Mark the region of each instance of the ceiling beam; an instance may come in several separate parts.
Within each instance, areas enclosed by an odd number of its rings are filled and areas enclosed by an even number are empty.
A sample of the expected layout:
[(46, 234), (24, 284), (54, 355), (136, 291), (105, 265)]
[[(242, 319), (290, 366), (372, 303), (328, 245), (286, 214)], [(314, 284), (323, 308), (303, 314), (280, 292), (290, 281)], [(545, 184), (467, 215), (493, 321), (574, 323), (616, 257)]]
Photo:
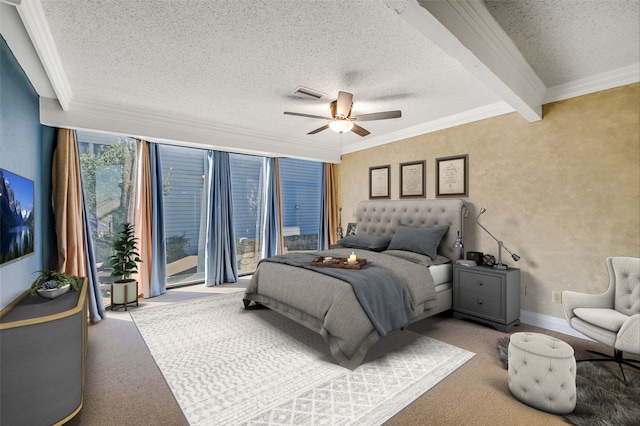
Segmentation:
[(64, 111), (68, 110), (72, 97), (72, 91), (61, 61), (46, 17), (40, 0), (20, 1), (13, 0), (15, 6), (26, 30), (45, 70), (60, 105)]
[(446, 53), (460, 62), (462, 66), (530, 122), (542, 119), (542, 104), (546, 90), (546, 87), (505, 32), (494, 19), (481, 1), (463, 1), (385, 0), (386, 5), (395, 10), (398, 15)]
[(39, 96), (53, 98), (57, 97), (55, 92), (29, 37), (14, 4), (10, 3), (5, 0), (1, 0), (0, 5), (0, 32)]

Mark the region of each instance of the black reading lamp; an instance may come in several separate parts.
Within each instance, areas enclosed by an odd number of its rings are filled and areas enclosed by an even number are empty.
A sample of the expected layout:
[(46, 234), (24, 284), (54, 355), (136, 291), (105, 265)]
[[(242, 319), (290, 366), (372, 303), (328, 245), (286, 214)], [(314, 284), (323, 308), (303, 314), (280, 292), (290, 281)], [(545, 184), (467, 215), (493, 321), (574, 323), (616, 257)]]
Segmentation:
[(506, 265), (502, 264), (501, 251), (503, 247), (508, 253), (510, 253), (513, 260), (517, 262), (521, 258), (516, 254), (511, 252), (504, 246), (503, 242), (499, 240), (486, 229), (483, 225), (479, 223), (478, 218), (487, 211), (484, 207), (482, 207), (478, 216), (476, 217), (475, 222), (486, 232), (498, 243), (498, 263), (492, 266), (496, 269), (507, 269)]
[(342, 207), (339, 207), (339, 224), (337, 230), (337, 235), (341, 240), (343, 237), (343, 230), (341, 226), (341, 215)]

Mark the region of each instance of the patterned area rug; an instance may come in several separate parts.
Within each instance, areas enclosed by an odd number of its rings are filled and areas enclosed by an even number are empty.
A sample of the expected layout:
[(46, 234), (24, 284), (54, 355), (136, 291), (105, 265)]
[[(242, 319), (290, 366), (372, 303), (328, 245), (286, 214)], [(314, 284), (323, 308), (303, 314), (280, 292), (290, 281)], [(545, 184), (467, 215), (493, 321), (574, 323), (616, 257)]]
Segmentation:
[(270, 310), (243, 311), (241, 302), (243, 291), (153, 308), (129, 311), (178, 402), (191, 425), (302, 425), (325, 424), (340, 425), (381, 424), (446, 377), (474, 356), (472, 352), (408, 331), (393, 333), (381, 340), (373, 347), (362, 365), (353, 371), (336, 364), (321, 336)]

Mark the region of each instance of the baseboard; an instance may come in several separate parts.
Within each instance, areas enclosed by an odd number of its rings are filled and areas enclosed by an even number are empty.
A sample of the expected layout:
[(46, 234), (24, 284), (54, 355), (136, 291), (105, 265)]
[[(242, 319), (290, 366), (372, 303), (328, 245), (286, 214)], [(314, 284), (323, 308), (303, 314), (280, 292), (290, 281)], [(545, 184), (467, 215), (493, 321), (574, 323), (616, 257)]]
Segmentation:
[(551, 316), (523, 310), (520, 311), (520, 322), (547, 329), (548, 330), (557, 332), (591, 341), (593, 340), (570, 327), (564, 319)]

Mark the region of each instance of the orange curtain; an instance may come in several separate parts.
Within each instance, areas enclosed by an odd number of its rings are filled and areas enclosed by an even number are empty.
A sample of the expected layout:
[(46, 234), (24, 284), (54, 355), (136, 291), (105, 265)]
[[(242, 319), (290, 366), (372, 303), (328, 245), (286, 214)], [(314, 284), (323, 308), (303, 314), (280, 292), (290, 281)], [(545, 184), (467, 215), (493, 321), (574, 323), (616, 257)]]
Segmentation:
[(149, 148), (149, 142), (142, 140), (136, 140), (136, 181), (135, 206), (133, 214), (134, 234), (137, 239), (139, 252), (142, 262), (138, 264), (138, 274), (133, 274), (132, 278), (138, 281), (140, 290), (144, 298), (151, 297), (150, 283), (152, 266), (152, 217), (151, 172)]
[(53, 207), (55, 218), (58, 257), (57, 266), (58, 271), (79, 276), (86, 276), (85, 250), (83, 220), (83, 211), (79, 159), (75, 130), (67, 129), (59, 129), (57, 144), (54, 152), (52, 166), (52, 179)]
[(325, 166), (325, 176), (326, 198), (328, 229), (328, 238), (327, 240), (330, 246), (338, 242), (337, 229), (339, 225), (338, 210), (338, 201), (336, 193), (337, 184), (335, 178), (336, 171), (334, 165), (326, 163)]

